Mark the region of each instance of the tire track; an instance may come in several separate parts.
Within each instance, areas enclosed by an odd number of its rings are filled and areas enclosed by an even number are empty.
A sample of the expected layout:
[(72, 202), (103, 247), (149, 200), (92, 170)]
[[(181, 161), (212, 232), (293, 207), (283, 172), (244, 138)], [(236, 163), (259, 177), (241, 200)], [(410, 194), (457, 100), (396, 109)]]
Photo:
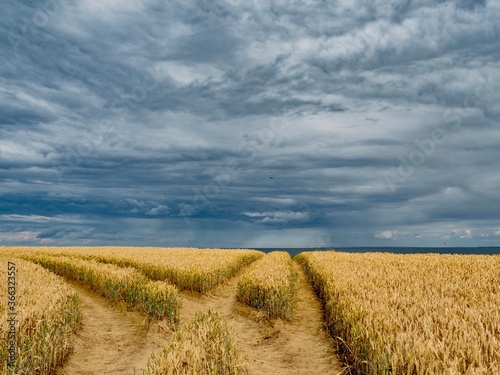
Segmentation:
[(238, 302), (236, 298), (237, 282), (241, 273), (208, 295), (202, 296), (191, 293), (182, 292), (183, 299), (180, 312), (181, 320), (185, 321), (192, 318), (196, 311), (216, 310), (225, 318), (236, 334), (236, 347), (247, 358), (249, 374), (254, 375), (264, 374), (283, 375), (299, 374), (304, 375), (312, 374), (333, 375), (344, 373), (333, 348), (332, 343), (323, 327), (323, 315), (320, 302), (314, 294), (301, 267), (294, 261), (294, 267), (298, 275), (297, 282), (297, 307), (294, 319), (289, 324), (279, 319), (270, 320), (256, 310)]
[(66, 281), (78, 292), (83, 318), (82, 327), (76, 336), (74, 351), (70, 356), (65, 366), (57, 372), (57, 375), (88, 375), (103, 374), (116, 375), (120, 374), (133, 375), (136, 368), (136, 374), (141, 374), (141, 369), (146, 368), (148, 359), (153, 351), (159, 351), (169, 339), (170, 334), (160, 333), (158, 324), (153, 324), (148, 328), (146, 318), (137, 312), (128, 312), (112, 307), (106, 299), (73, 282)]

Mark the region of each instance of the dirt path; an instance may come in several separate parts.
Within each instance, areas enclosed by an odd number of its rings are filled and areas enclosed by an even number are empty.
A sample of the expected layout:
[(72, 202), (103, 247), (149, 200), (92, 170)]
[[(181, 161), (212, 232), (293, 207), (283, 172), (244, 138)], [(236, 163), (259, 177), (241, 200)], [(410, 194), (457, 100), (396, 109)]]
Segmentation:
[[(341, 374), (342, 370), (327, 334), (323, 330), (321, 306), (310, 287), (300, 266), (293, 263), (298, 274), (297, 285), (298, 300), (296, 313), (293, 321), (289, 323), (278, 320), (269, 320), (256, 310), (236, 301), (237, 276), (208, 295), (203, 296), (187, 292), (181, 292), (182, 300), (180, 314), (181, 322), (191, 319), (197, 311), (205, 311), (209, 309), (217, 311), (226, 319), (236, 334), (236, 347), (247, 358), (249, 375), (267, 374), (279, 375), (308, 374), (320, 375)], [(136, 312), (126, 312), (113, 308), (105, 299), (75, 283), (69, 282), (79, 295), (83, 317), (83, 325), (77, 336), (74, 351), (65, 367), (58, 371), (57, 375), (93, 375), (98, 374), (133, 375), (136, 368), (137, 374), (141, 374), (140, 370), (146, 368), (148, 359), (153, 351), (159, 352), (171, 337), (171, 333), (164, 330), (161, 333), (158, 325), (153, 325), (148, 329), (144, 317)]]
[(191, 319), (197, 311), (206, 311), (210, 309), (217, 311), (228, 321), (237, 335), (236, 340), (237, 349), (248, 359), (248, 368), (250, 375), (265, 374), (281, 375), (304, 374), (325, 375), (342, 373), (342, 369), (332, 348), (332, 344), (323, 328), (321, 306), (310, 287), (300, 266), (294, 262), (295, 268), (298, 274), (297, 286), (298, 300), (295, 318), (291, 323), (285, 323), (280, 320), (269, 321), (253, 309), (236, 301), (236, 288), (238, 277), (236, 277), (207, 296), (201, 296), (188, 293), (183, 293), (181, 312), (181, 321)]
[(148, 359), (153, 351), (159, 351), (171, 336), (166, 333), (160, 333), (157, 325), (151, 325), (149, 331), (144, 317), (136, 312), (128, 312), (113, 308), (108, 301), (94, 293), (72, 282), (68, 282), (77, 292), (80, 300), (83, 317), (82, 327), (77, 336), (75, 344), (75, 349), (65, 366), (57, 372), (57, 375), (94, 375), (98, 374), (133, 375), (136, 368), (138, 374), (142, 374), (140, 370), (146, 368)]

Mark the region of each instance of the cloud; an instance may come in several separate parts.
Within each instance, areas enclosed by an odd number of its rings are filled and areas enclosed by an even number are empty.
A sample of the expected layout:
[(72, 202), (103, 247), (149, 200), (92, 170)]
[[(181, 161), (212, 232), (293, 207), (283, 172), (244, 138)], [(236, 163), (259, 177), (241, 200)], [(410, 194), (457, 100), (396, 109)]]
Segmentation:
[(78, 244), (182, 244), (198, 246), (278, 243), (289, 246), (285, 231), (296, 241), (311, 237), (332, 236), (331, 246), (367, 246), (376, 238), (393, 240), (395, 245), (442, 244), (444, 238), (465, 245), (495, 246), (495, 236), (481, 236), (497, 226), (500, 180), (497, 171), (500, 134), (496, 127), (500, 114), (499, 3), (489, 1), (392, 1), (324, 3), (316, 0), (291, 6), (281, 1), (255, 2), (233, 1), (114, 2), (56, 2), (60, 6), (52, 11), (43, 3), (26, 2), (6, 4), (2, 12), (0, 54), (5, 57), (0, 68), (0, 217), (5, 242), (18, 243), (22, 233), (39, 233), (26, 237), (26, 243)]
[(2, 241), (2, 243), (6, 243), (19, 244), (28, 243), (36, 239), (39, 233), (40, 232), (28, 231), (22, 231), (18, 232), (0, 232), (0, 241)]
[(284, 224), (292, 222), (301, 222), (309, 220), (309, 214), (306, 212), (282, 211), (276, 211), (274, 212), (244, 212), (243, 214), (258, 223), (267, 224)]
[(375, 237), (381, 239), (393, 239), (395, 236), (396, 232), (394, 231), (389, 230), (385, 230), (375, 234)]
[(454, 229), (456, 230), (452, 230), (451, 234), (453, 237), (457, 237), (461, 239), (468, 239), (472, 238), (472, 230), (470, 229)]
[(167, 206), (163, 205), (158, 205), (160, 206), (155, 207), (150, 210), (149, 209), (148, 215), (155, 215), (153, 216), (161, 215), (165, 215), (169, 213), (170, 211), (170, 210)]
[(56, 221), (61, 221), (65, 219), (58, 217), (50, 217), (38, 215), (30, 215), (6, 214), (4, 215), (0, 215), (0, 220), (4, 221), (9, 221), (32, 222), (37, 222), (46, 223)]

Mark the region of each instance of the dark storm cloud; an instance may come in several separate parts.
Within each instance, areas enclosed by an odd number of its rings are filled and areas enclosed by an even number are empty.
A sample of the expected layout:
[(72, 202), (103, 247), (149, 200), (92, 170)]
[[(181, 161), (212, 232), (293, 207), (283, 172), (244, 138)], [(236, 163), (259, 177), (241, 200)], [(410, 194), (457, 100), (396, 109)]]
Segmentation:
[(202, 1), (149, 1), (140, 3), (52, 0), (42, 3), (24, 1), (5, 4), (0, 19), (0, 180), (0, 242), (31, 244), (124, 244), (221, 246), (337, 246), (386, 244), (431, 245), (447, 238), (450, 245), (492, 244), (499, 238), (497, 156), (500, 145), (499, 120), (499, 5), (491, 1), (425, 1), (284, 2)]

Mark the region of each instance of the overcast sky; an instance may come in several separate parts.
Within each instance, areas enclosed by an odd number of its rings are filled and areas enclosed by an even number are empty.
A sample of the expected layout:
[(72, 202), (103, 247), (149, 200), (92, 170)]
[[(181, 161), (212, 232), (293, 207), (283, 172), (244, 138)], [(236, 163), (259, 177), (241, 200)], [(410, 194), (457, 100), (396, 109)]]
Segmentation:
[(500, 245), (500, 32), (500, 0), (445, 0), (230, 1), (23, 0), (1, 2), (0, 18), (0, 245), (132, 245), (218, 247), (491, 246)]

